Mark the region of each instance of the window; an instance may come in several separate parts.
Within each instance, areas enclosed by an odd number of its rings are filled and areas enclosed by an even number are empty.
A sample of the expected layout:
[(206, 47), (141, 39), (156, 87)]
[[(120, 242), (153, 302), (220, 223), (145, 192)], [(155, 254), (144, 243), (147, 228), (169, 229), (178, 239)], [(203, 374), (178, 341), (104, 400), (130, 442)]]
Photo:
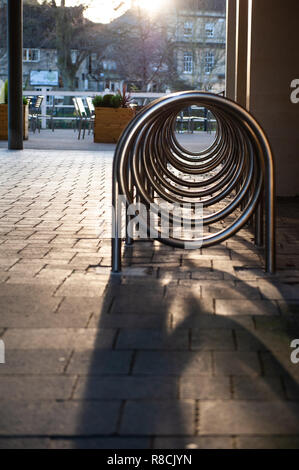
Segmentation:
[(78, 52), (77, 50), (71, 50), (71, 60), (72, 64), (75, 64), (77, 60)]
[(209, 38), (213, 38), (214, 36), (214, 24), (210, 23), (208, 23), (205, 25), (205, 29), (206, 37)]
[(185, 37), (189, 37), (192, 36), (193, 32), (193, 23), (191, 22), (185, 22), (184, 25), (184, 35)]
[(116, 68), (116, 62), (112, 60), (103, 60), (102, 63), (103, 69), (106, 70), (110, 71), (112, 70), (116, 70), (117, 66)]
[(40, 58), (40, 50), (38, 49), (25, 48), (24, 50), (23, 48), (23, 61), (26, 62), (39, 62)]
[(206, 74), (210, 74), (212, 71), (214, 67), (215, 63), (215, 57), (214, 52), (207, 52), (205, 55), (205, 64), (204, 69)]
[(192, 52), (185, 52), (184, 55), (184, 73), (190, 73), (190, 75), (193, 71), (193, 56)]

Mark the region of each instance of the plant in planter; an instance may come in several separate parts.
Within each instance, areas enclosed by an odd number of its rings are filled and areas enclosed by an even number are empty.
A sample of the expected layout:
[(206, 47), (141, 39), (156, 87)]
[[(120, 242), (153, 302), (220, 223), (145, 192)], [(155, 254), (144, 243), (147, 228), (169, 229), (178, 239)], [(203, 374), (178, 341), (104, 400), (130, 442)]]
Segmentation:
[(107, 143), (116, 143), (118, 140), (121, 134), (127, 125), (134, 116), (134, 110), (129, 107), (130, 99), (124, 87), (122, 94), (119, 90), (116, 95), (108, 94), (101, 96), (94, 96), (93, 103), (95, 107), (94, 142)]
[[(8, 81), (6, 80), (4, 87), (4, 103), (0, 104), (0, 140), (8, 140)], [(28, 100), (23, 96), (23, 136), (24, 140), (28, 140)]]
[(126, 108), (130, 107), (131, 101), (131, 94), (127, 92), (127, 86), (125, 83), (122, 88), (122, 90), (118, 90), (117, 95), (120, 99), (120, 105), (122, 108)]

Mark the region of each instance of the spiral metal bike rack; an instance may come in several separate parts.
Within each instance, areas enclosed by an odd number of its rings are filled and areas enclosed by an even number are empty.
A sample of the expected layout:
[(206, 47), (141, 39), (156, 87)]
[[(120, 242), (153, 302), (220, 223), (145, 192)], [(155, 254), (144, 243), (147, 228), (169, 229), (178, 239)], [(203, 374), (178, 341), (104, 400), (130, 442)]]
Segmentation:
[[(201, 203), (204, 209), (202, 223), (206, 230), (200, 241), (202, 248), (216, 245), (230, 238), (247, 224), (253, 224), (256, 245), (260, 246), (265, 245), (265, 267), (267, 272), (275, 273), (275, 192), (274, 167), (271, 149), (265, 133), (253, 117), (244, 109), (236, 103), (218, 95), (194, 91), (189, 91), (171, 94), (153, 102), (136, 115), (124, 131), (117, 145), (113, 165), (113, 200), (112, 272), (121, 272), (121, 255), (122, 237), (121, 233), (122, 207), (120, 201), (121, 195), (128, 206), (139, 200), (148, 208), (158, 199), (171, 204)], [(180, 111), (192, 105), (204, 107), (212, 113), (217, 123), (216, 137), (212, 145), (207, 149), (197, 153), (186, 150), (178, 141), (175, 134), (177, 117)], [(186, 247), (186, 239), (170, 237), (165, 238), (158, 228), (160, 242), (179, 248)], [(144, 217), (142, 222), (149, 232), (148, 217)], [(191, 223), (196, 224), (195, 216), (191, 216)], [(127, 236), (127, 243), (133, 243), (132, 239)]]

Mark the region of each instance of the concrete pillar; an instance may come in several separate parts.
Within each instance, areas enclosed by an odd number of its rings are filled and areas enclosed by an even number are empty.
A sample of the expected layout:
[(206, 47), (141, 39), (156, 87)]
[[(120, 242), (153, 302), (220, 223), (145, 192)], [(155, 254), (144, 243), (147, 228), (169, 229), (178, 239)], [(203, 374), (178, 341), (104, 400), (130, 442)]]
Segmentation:
[(7, 5), (8, 35), (8, 149), (20, 150), (23, 149), (23, 108), (22, 85), (22, 72), (23, 50), (23, 0), (8, 0)]
[(236, 62), (236, 0), (226, 0), (227, 9), (226, 16), (227, 14), (226, 23), (226, 43), (227, 47), (226, 52), (226, 96), (231, 99), (235, 100), (235, 84)]
[(238, 103), (244, 107), (246, 107), (247, 101), (247, 75), (248, 53), (248, 0), (237, 0), (236, 5), (236, 48), (235, 71), (235, 99)]
[(292, 91), (291, 82), (295, 79), (299, 79), (298, 63), (299, 63), (298, 32), (299, 0), (289, 0), (285, 2), (278, 0), (250, 0), (253, 9), (249, 11), (249, 37), (250, 59), (248, 65), (247, 104), (250, 111), (258, 120), (268, 135), (274, 154), (276, 166), (277, 194), (281, 196), (292, 196), (299, 195), (299, 104), (292, 104), (290, 97)]

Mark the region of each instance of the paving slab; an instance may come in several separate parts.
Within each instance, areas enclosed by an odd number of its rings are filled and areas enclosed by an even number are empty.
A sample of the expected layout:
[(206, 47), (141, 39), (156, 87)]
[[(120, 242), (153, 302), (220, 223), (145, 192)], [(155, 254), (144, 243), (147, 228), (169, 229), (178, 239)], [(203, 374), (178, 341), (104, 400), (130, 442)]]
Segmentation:
[(212, 360), (210, 352), (166, 352), (162, 351), (160, 352), (138, 351), (135, 361), (133, 371), (134, 374), (150, 375), (185, 375), (210, 374), (212, 370)]
[(77, 374), (89, 376), (100, 375), (113, 375), (117, 374), (122, 375), (128, 375), (132, 363), (133, 355), (133, 351), (97, 350), (89, 349), (91, 350), (75, 351), (71, 358), (71, 359), (67, 366), (66, 372), (69, 374)]
[(181, 328), (174, 332), (165, 330), (166, 331), (155, 329), (142, 329), (133, 328), (129, 329), (121, 329), (118, 335), (116, 345), (116, 349), (130, 349), (147, 350), (145, 349), (154, 350), (184, 350), (189, 349), (189, 330)]
[[(298, 422), (299, 403), (295, 403), (283, 401), (264, 402), (260, 401), (203, 401), (200, 405), (200, 414), (201, 418), (200, 433), (207, 434), (218, 434), (249, 435), (251, 434), (270, 435), (274, 432), (278, 435), (298, 435), (299, 431), (299, 420)], [(221, 420), (218, 419), (221, 415)]]
[(210, 399), (222, 399), (224, 400), (232, 398), (231, 384), (229, 378), (229, 377), (219, 377), (211, 376), (213, 377), (201, 376), (196, 375), (194, 376), (187, 376), (183, 378), (180, 382), (179, 393), (180, 398), (185, 399), (207, 400)]
[(44, 348), (49, 350), (54, 349), (62, 349), (63, 346), (68, 349), (81, 350), (94, 348), (111, 349), (116, 332), (116, 330), (110, 329), (90, 329), (80, 328), (76, 329), (72, 328), (45, 328), (32, 329), (30, 328), (24, 329), (11, 328), (5, 331), (3, 338), (7, 349), (40, 349)]
[[(60, 438), (51, 439), (49, 444), (51, 449), (93, 449), (98, 450), (96, 449), (115, 450), (113, 451), (121, 450), (136, 449), (134, 450), (145, 449), (151, 449), (151, 438), (147, 437), (111, 437), (91, 438), (85, 437), (87, 438), (59, 439)], [(1, 440), (0, 445), (1, 447)]]
[(79, 436), (83, 434), (89, 435), (102, 434), (110, 435), (116, 431), (117, 421), (120, 405), (118, 401), (108, 401), (93, 403), (87, 403), (84, 407), (84, 417), (81, 419), (82, 408), (80, 402), (71, 401), (57, 402), (50, 401), (46, 402), (34, 403), (19, 402), (18, 406), (12, 401), (1, 407), (0, 412), (1, 422), (0, 435), (14, 434), (15, 435), (36, 435), (43, 436), (52, 435), (63, 436), (73, 434)]
[(154, 439), (153, 445), (154, 449), (201, 449), (209, 450), (224, 449), (234, 449), (234, 444), (232, 437), (221, 437), (217, 436), (207, 437), (200, 437), (196, 436), (192, 437), (175, 437), (159, 437)]
[(19, 402), (20, 401), (34, 402), (44, 400), (65, 400), (70, 399), (77, 377), (57, 375), (53, 376), (52, 375), (42, 376), (33, 375), (33, 376), (20, 375), (18, 376), (1, 376), (0, 400), (4, 401), (8, 396), (11, 401)]
[(39, 376), (51, 374), (62, 374), (66, 367), (71, 356), (71, 350), (51, 349), (50, 350), (44, 349), (27, 350), (15, 349), (17, 350), (8, 349), (5, 353), (5, 364), (1, 364), (0, 369), (0, 375), (35, 375)]
[[(162, 401), (159, 400), (155, 401), (145, 401), (141, 402), (135, 401), (128, 401), (125, 406), (121, 426), (121, 432), (125, 435), (140, 435), (138, 434), (149, 435), (157, 434), (164, 435), (168, 435), (174, 432), (178, 435), (187, 435), (194, 434), (195, 410), (195, 403), (191, 400), (172, 400)], [(159, 420), (155, 419), (159, 415)]]
[(173, 377), (137, 377), (129, 376), (125, 377), (119, 376), (111, 376), (109, 377), (80, 377), (76, 385), (74, 396), (75, 399), (90, 399), (94, 400), (105, 399), (133, 400), (156, 399), (174, 399), (178, 397), (178, 388), (177, 379)]
[(299, 446), (299, 436), (263, 436), (264, 437), (256, 436), (238, 436), (236, 440), (238, 450), (239, 449), (255, 449), (292, 450), (298, 450)]

